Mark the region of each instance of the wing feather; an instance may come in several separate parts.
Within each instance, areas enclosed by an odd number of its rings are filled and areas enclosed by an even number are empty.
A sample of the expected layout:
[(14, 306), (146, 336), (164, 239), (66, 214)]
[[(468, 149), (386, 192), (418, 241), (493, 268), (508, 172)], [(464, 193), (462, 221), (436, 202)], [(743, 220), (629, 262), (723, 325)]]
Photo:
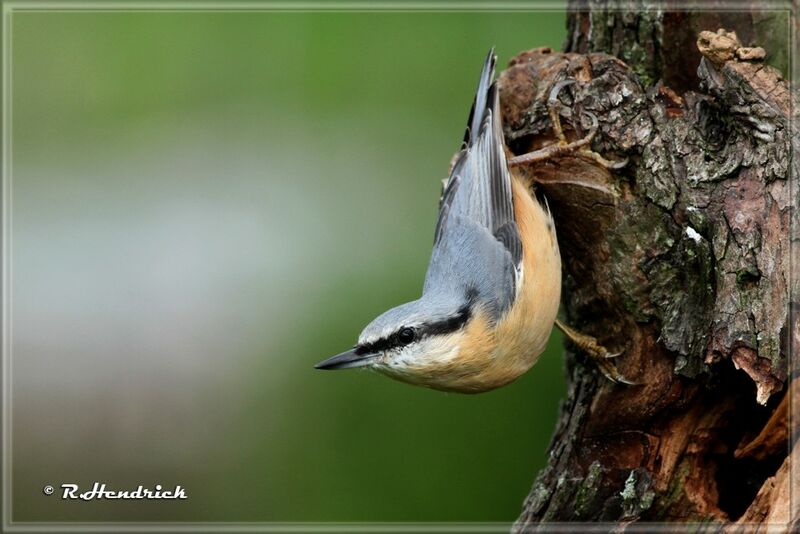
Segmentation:
[(499, 103), (497, 83), (491, 81), (494, 73), (495, 57), (492, 49), (486, 60), (471, 111), (465, 136), (465, 146), (459, 154), (454, 165), (442, 198), (435, 234), (435, 245), (441, 241), (449, 218), (454, 214), (471, 219), (485, 227), (506, 246), (516, 266), (522, 260), (522, 248), (514, 215), (510, 176), (505, 155), (502, 128), (499, 113)]
[[(506, 158), (500, 115), (497, 83), (492, 81), (496, 59), (492, 49), (484, 64), (464, 137), (464, 145), (454, 164), (442, 197), (435, 234), (434, 251), (426, 280), (426, 288), (449, 287), (455, 282), (486, 287), (485, 296), (504, 309), (513, 301), (522, 259), (522, 245), (514, 214), (511, 180)], [(472, 235), (467, 241), (464, 233)], [(468, 258), (462, 256), (469, 253), (473, 256)]]

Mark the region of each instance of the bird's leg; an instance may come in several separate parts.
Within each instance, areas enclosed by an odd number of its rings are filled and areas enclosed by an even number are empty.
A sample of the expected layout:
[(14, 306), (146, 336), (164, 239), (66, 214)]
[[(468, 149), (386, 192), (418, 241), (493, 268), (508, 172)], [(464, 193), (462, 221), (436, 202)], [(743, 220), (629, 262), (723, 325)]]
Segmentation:
[(638, 384), (627, 379), (619, 372), (614, 364), (611, 360), (619, 356), (622, 352), (611, 353), (604, 347), (598, 343), (597, 339), (591, 336), (578, 332), (556, 319), (555, 324), (574, 344), (588, 355), (597, 365), (604, 376), (613, 382), (631, 385), (636, 385)]
[(558, 140), (556, 143), (532, 152), (510, 158), (508, 162), (510, 167), (532, 164), (566, 154), (571, 154), (595, 161), (602, 166), (609, 169), (618, 169), (624, 167), (627, 163), (627, 159), (619, 161), (613, 161), (606, 159), (599, 154), (591, 150), (589, 146), (597, 132), (598, 126), (597, 117), (592, 113), (584, 111), (585, 115), (589, 117), (592, 123), (588, 133), (582, 138), (569, 143), (562, 129), (560, 112), (561, 103), (557, 96), (564, 87), (577, 83), (574, 79), (558, 81), (551, 90), (548, 100), (548, 110), (554, 132)]
[(548, 111), (553, 126), (553, 130), (558, 140), (558, 144), (565, 147), (568, 143), (563, 131), (560, 118), (561, 102), (558, 98), (558, 95), (562, 88), (576, 83), (576, 80), (572, 79), (568, 79), (557, 82), (552, 88), (548, 98)]

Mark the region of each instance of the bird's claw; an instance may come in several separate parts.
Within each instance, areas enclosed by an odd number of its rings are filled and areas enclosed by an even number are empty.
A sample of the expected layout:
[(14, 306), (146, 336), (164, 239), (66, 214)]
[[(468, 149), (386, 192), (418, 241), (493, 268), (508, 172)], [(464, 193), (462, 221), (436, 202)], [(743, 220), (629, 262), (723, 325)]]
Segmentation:
[(622, 354), (622, 352), (611, 353), (592, 336), (581, 333), (569, 327), (557, 319), (555, 324), (575, 345), (589, 356), (596, 364), (604, 376), (613, 382), (621, 384), (634, 385), (640, 385), (624, 377), (617, 369), (612, 360)]
[(560, 102), (558, 99), (558, 95), (563, 88), (570, 85), (576, 84), (577, 80), (573, 78), (566, 78), (568, 79), (561, 80), (555, 83), (551, 89), (548, 98), (548, 105), (552, 106), (560, 104)]
[(599, 124), (596, 115), (589, 111), (583, 110), (582, 114), (590, 119), (591, 125), (587, 134), (576, 141), (569, 142), (564, 134), (561, 119), (561, 102), (558, 97), (563, 88), (577, 83), (577, 80), (569, 78), (555, 83), (551, 89), (548, 98), (548, 112), (551, 120), (553, 131), (558, 141), (554, 144), (526, 154), (510, 158), (508, 162), (512, 167), (546, 160), (564, 154), (571, 153), (577, 156), (594, 161), (604, 168), (614, 170), (620, 169), (626, 166), (628, 162), (627, 158), (618, 161), (608, 160), (589, 147), (597, 132)]
[(639, 383), (630, 380), (626, 378), (617, 370), (616, 366), (612, 363), (611, 358), (615, 358), (622, 353), (616, 353), (612, 355), (595, 355), (591, 352), (587, 352), (589, 355), (595, 362), (603, 375), (612, 382), (620, 384), (633, 385), (639, 385)]
[(598, 367), (600, 368), (600, 372), (607, 378), (616, 384), (624, 384), (630, 386), (638, 386), (640, 382), (635, 382), (624, 377), (620, 373), (614, 365), (610, 364), (606, 360), (605, 365), (598, 363)]
[(565, 146), (569, 144), (562, 130), (560, 116), (561, 103), (557, 96), (564, 87), (577, 83), (577, 80), (569, 78), (558, 82), (552, 87), (548, 97), (548, 110), (554, 130), (560, 146)]

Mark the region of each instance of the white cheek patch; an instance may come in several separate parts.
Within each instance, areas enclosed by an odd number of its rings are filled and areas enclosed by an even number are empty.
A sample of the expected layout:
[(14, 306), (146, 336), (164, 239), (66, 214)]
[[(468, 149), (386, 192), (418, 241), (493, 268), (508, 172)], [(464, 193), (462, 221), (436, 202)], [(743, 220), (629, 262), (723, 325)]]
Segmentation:
[(430, 337), (393, 352), (388, 352), (383, 362), (386, 366), (396, 368), (407, 368), (446, 364), (458, 356), (461, 333), (444, 336), (436, 336)]

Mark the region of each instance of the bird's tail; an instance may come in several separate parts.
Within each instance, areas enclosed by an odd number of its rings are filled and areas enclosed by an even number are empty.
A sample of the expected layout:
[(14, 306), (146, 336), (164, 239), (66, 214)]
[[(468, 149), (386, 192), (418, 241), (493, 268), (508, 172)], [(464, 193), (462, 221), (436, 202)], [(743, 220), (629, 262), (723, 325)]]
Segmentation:
[(493, 46), (489, 52), (483, 66), (477, 90), (470, 113), (466, 132), (464, 138), (464, 145), (471, 146), (476, 141), (480, 133), (480, 128), (486, 112), (487, 105), (492, 107), (493, 103), (490, 99), (490, 89), (492, 86), (496, 61), (496, 57)]

